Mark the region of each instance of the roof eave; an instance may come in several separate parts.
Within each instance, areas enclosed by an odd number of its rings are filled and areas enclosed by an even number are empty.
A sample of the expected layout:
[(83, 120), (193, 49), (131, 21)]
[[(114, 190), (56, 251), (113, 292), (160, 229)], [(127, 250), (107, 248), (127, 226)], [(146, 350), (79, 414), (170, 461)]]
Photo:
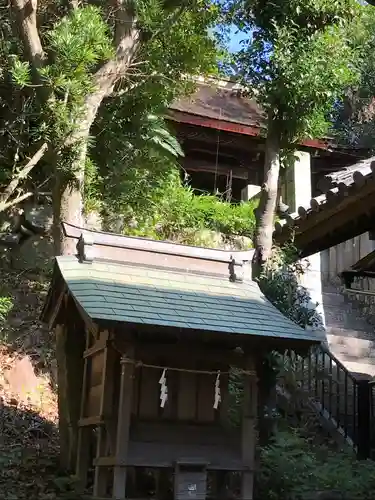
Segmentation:
[(149, 334), (153, 331), (162, 331), (168, 334), (176, 332), (185, 336), (185, 338), (205, 335), (209, 338), (214, 338), (227, 341), (236, 345), (240, 344), (243, 345), (247, 343), (257, 343), (261, 341), (274, 346), (278, 345), (285, 350), (285, 344), (296, 345), (301, 347), (321, 344), (324, 340), (324, 336), (316, 333), (307, 338), (298, 338), (298, 336), (288, 337), (280, 337), (269, 335), (269, 336), (245, 333), (224, 332), (215, 330), (185, 328), (152, 324), (147, 324), (127, 322), (121, 322), (114, 320), (110, 320), (98, 317), (91, 317), (91, 320), (104, 327), (112, 326), (123, 327), (125, 324), (127, 328), (137, 330), (138, 333), (145, 333)]
[[(176, 122), (224, 131), (259, 138), (265, 137), (266, 128), (259, 125), (250, 126), (237, 122), (212, 118), (207, 118), (200, 115), (178, 110), (170, 109), (167, 114), (166, 118)], [(330, 146), (326, 141), (315, 139), (307, 139), (299, 143), (299, 145), (309, 149), (329, 150)]]
[(57, 261), (55, 260), (52, 277), (48, 292), (47, 297), (42, 310), (39, 317), (40, 321), (48, 325), (49, 329), (53, 329), (60, 310), (63, 303), (63, 300), (67, 290), (65, 283), (61, 275)]

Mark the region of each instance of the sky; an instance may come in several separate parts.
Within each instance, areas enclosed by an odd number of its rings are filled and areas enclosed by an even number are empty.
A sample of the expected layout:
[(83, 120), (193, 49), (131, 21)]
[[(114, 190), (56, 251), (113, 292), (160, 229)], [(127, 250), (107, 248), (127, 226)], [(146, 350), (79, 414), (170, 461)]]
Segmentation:
[(240, 46), (240, 42), (243, 37), (243, 33), (237, 33), (238, 30), (234, 25), (231, 29), (230, 36), (229, 49), (231, 52), (235, 52), (239, 50), (241, 48)]
[[(241, 48), (240, 43), (241, 39), (243, 39), (243, 34), (241, 33), (237, 33), (237, 28), (233, 25), (231, 29), (229, 46), (228, 47), (231, 52), (235, 52), (239, 50)], [(358, 0), (360, 4), (364, 5), (369, 2), (367, 2), (363, 0)], [(373, 0), (373, 4), (375, 4), (375, 0)]]

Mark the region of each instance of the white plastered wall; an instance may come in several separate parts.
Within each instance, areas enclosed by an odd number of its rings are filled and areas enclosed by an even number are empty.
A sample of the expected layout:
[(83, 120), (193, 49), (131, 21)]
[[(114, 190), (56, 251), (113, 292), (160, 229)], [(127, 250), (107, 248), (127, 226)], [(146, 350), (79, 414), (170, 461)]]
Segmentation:
[[(284, 195), (284, 201), (290, 208), (291, 212), (296, 212), (299, 206), (308, 206), (312, 196), (311, 181), (311, 158), (309, 153), (299, 151), (295, 153), (296, 158), (293, 166), (289, 166), (285, 174), (284, 188), (282, 191)], [(311, 307), (318, 303), (317, 311), (321, 316), (324, 327), (325, 323), (322, 295), (321, 270), (321, 255), (318, 253), (308, 257), (309, 266), (302, 278), (301, 284), (307, 288), (311, 297)]]

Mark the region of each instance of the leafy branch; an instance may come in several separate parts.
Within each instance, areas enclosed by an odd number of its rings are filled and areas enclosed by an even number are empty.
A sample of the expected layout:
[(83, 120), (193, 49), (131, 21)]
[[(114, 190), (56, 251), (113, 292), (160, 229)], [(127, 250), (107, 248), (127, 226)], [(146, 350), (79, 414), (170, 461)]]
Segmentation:
[(48, 150), (48, 145), (45, 141), (34, 155), (30, 158), (26, 165), (17, 172), (4, 190), (0, 194), (0, 212), (3, 212), (11, 207), (20, 203), (33, 195), (34, 193), (30, 191), (14, 196), (16, 192), (20, 192), (18, 189), (21, 182), (27, 178), (31, 172), (38, 164)]

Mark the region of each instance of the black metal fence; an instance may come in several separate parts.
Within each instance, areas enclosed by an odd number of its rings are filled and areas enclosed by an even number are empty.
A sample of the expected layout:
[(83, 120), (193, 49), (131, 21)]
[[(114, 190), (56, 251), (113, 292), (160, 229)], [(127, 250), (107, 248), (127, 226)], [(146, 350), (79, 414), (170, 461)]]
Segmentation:
[(316, 348), (306, 357), (290, 356), (284, 357), (285, 371), (294, 373), (295, 383), (300, 391), (315, 404), (316, 409), (335, 426), (337, 430), (356, 451), (359, 459), (375, 458), (375, 382), (359, 378), (350, 373), (347, 368), (323, 345)]

